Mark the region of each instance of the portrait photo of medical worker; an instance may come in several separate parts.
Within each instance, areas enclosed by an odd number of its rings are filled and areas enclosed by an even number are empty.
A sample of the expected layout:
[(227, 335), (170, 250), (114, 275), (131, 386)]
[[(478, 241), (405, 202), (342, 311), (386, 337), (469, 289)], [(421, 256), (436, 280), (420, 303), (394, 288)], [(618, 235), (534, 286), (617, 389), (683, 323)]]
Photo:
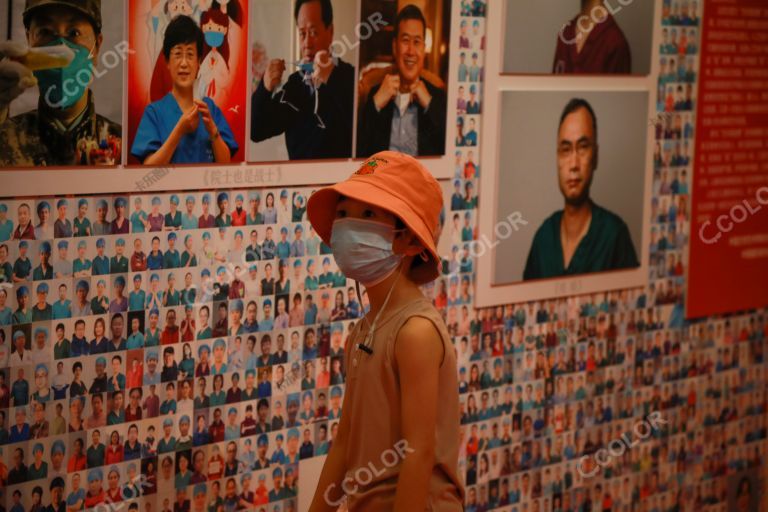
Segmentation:
[[(355, 0), (285, 0), (253, 3), (251, 15), (251, 42), (253, 78), (250, 100), (251, 112), (250, 138), (252, 160), (258, 161), (348, 158), (352, 156), (353, 115), (357, 50), (350, 43), (356, 40), (355, 29), (357, 6)], [(367, 25), (358, 29), (361, 34), (376, 28)]]
[(728, 477), (727, 495), (728, 509), (735, 512), (755, 512), (760, 510), (761, 495), (764, 491), (759, 481), (759, 475), (753, 472), (740, 472)]
[(122, 65), (127, 49), (121, 41), (123, 32), (123, 18), (119, 16), (102, 16), (102, 0), (16, 0), (7, 2), (9, 40), (0, 43), (0, 167), (80, 166), (115, 165), (122, 163)]
[(648, 92), (522, 92), (503, 92), (501, 104), (501, 137), (499, 147), (499, 171), (495, 219), (500, 222), (519, 211), (510, 236), (500, 240), (495, 255), (494, 271), (496, 283), (508, 283), (634, 268), (638, 267), (642, 242), (643, 212), (647, 154), (646, 148), (648, 99)]
[[(384, 150), (392, 150), (415, 156), (437, 156), (445, 154), (448, 58), (451, 2), (440, 0), (413, 2), (388, 2), (373, 0), (362, 0), (362, 15), (363, 19), (378, 11), (382, 13), (384, 21), (390, 24), (392, 30), (380, 31), (361, 43), (360, 70), (358, 97), (357, 156), (362, 157)], [(397, 3), (397, 12), (392, 10)]]
[(195, 0), (165, 0), (158, 2), (138, 0), (129, 4), (129, 42), (131, 50), (129, 57), (129, 163), (149, 165), (238, 162), (244, 159), (245, 101), (246, 75), (245, 50), (247, 35), (247, 1), (235, 0), (226, 2)]
[(629, 2), (614, 0), (505, 0), (505, 23), (503, 72), (513, 74), (621, 74), (648, 75), (651, 66), (654, 2)]

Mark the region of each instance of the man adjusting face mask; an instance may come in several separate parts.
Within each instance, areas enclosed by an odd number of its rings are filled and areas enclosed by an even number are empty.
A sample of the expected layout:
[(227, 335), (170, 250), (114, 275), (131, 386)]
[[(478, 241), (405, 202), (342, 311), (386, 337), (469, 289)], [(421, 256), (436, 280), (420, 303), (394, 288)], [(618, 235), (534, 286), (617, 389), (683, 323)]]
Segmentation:
[(53, 108), (70, 108), (81, 99), (86, 92), (93, 77), (92, 51), (85, 47), (60, 37), (45, 46), (50, 47), (63, 45), (72, 50), (74, 56), (68, 66), (34, 71), (34, 75), (37, 79), (41, 95), (45, 102)]
[[(0, 167), (26, 167), (75, 165), (83, 166), (120, 164), (122, 151), (122, 126), (96, 113), (96, 102), (92, 88), (97, 63), (103, 41), (101, 9), (101, 0), (26, 0), (22, 14), (26, 39), (0, 42), (0, 119)], [(26, 90), (35, 87), (39, 92), (37, 108), (10, 117), (13, 104)], [(123, 52), (117, 44), (110, 52)], [(110, 73), (121, 73), (119, 68), (109, 69)], [(114, 98), (115, 106), (120, 106), (119, 96)]]

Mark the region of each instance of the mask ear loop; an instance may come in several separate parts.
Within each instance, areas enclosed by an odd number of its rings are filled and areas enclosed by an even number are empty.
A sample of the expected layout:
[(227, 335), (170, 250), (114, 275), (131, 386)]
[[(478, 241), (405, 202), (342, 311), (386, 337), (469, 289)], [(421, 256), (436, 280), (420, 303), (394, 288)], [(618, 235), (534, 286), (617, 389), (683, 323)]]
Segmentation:
[(314, 95), (314, 115), (318, 122), (318, 127), (322, 129), (326, 128), (325, 124), (318, 112), (319, 106), (319, 89), (313, 87)]
[[(424, 262), (428, 262), (430, 260), (430, 256), (427, 250), (428, 249), (423, 249), (418, 255)], [(401, 234), (406, 232), (407, 228), (403, 227), (398, 229), (393, 229), (393, 233), (394, 233), (396, 237)]]
[(95, 41), (93, 47), (89, 50), (88, 59), (89, 60), (93, 60), (95, 56), (95, 50), (97, 43)]
[[(372, 323), (368, 323), (366, 318), (366, 322), (369, 326), (369, 331), (364, 339), (363, 343), (358, 343), (357, 348), (365, 352), (370, 355), (373, 353), (371, 346), (373, 342), (373, 337), (375, 330), (376, 324), (387, 305), (396, 284), (402, 272), (402, 261), (397, 270), (397, 275), (390, 288), (383, 304), (381, 308), (375, 317)], [(357, 292), (362, 304), (362, 299), (359, 290), (359, 282), (356, 281)]]

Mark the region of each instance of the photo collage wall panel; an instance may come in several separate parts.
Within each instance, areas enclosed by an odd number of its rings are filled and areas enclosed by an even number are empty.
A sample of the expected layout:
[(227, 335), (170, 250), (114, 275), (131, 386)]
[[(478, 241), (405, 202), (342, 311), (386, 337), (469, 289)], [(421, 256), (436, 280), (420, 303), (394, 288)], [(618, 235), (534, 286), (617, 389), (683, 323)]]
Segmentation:
[[(111, 195), (0, 199), (0, 504), (12, 512), (38, 511), (44, 506), (137, 511), (239, 510), (298, 511), (298, 486), (315, 484), (299, 477), (300, 461), (327, 454), (338, 428), (345, 381), (344, 347), (352, 328), (369, 306), (365, 292), (359, 297), (306, 219), (306, 204), (313, 187), (243, 188)], [(457, 104), (448, 106), (457, 127), (454, 177), (445, 185), (442, 277), (424, 289), (443, 314), (458, 355), (462, 437), (459, 466), (466, 485), (465, 511), (734, 510), (737, 503), (757, 506), (766, 445), (766, 310), (688, 322), (684, 321), (691, 149), (696, 105), (685, 92), (694, 85), (700, 11), (689, 0), (666, 0), (661, 29), (669, 34), (661, 49), (655, 147), (649, 287), (475, 309), (473, 247), (477, 240), (477, 193), (485, 36), (485, 1), (461, 0), (459, 59)]]

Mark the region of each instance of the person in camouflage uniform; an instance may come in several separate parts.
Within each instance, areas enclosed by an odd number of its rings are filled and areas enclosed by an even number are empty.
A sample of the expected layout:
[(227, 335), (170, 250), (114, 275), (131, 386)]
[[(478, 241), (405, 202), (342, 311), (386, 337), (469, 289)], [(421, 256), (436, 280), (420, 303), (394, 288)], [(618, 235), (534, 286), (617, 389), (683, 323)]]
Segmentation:
[[(87, 87), (93, 78), (93, 65), (97, 60), (103, 39), (102, 33), (101, 0), (26, 0), (23, 18), (30, 47), (65, 44), (76, 52), (76, 57), (68, 67), (61, 70), (32, 71), (16, 60), (27, 53), (26, 46), (10, 41), (0, 44), (0, 167), (22, 167), (119, 164), (121, 160), (122, 126), (96, 113), (93, 92)], [(40, 87), (38, 109), (10, 117), (8, 105), (28, 88), (36, 85)], [(76, 77), (68, 83), (60, 79), (65, 76)], [(90, 78), (84, 83), (83, 75)]]

